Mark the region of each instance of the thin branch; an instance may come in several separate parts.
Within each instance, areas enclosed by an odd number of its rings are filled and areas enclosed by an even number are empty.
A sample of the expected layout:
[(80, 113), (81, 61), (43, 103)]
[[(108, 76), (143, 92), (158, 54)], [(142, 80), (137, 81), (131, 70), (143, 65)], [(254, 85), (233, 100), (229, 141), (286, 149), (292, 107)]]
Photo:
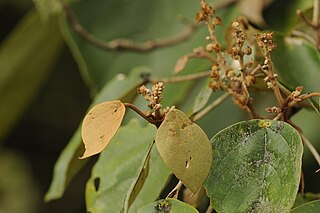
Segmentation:
[(124, 106), (127, 108), (129, 108), (133, 110), (137, 113), (143, 118), (148, 121), (148, 122), (157, 126), (159, 122), (150, 118), (151, 117), (146, 116), (142, 111), (132, 104), (130, 103), (124, 103)]
[(210, 76), (212, 72), (213, 71), (205, 71), (197, 73), (187, 75), (171, 77), (172, 78), (151, 78), (150, 77), (149, 82), (154, 83), (161, 81), (161, 82), (166, 83), (174, 83), (186, 81), (194, 80)]
[(316, 149), (315, 148), (312, 144), (306, 137), (302, 132), (303, 131), (299, 131), (301, 137), (304, 142), (312, 154), (319, 165), (320, 167), (320, 156)]
[(109, 51), (111, 50), (124, 51), (142, 52), (146, 52), (154, 50), (158, 48), (171, 46), (188, 39), (192, 36), (194, 31), (198, 28), (199, 25), (189, 22), (187, 23), (187, 27), (185, 31), (178, 35), (163, 39), (152, 40), (146, 41), (142, 43), (136, 43), (130, 40), (126, 39), (117, 39), (109, 41), (103, 41), (97, 38), (92, 34), (85, 29), (79, 22), (75, 14), (72, 9), (61, 0), (63, 9), (74, 31), (89, 43), (98, 48)]
[(312, 22), (313, 26), (318, 28), (319, 26), (319, 17), (320, 19), (319, 14), (319, 0), (314, 0), (313, 9), (313, 13)]
[(197, 113), (193, 114), (190, 119), (194, 122), (195, 122), (203, 117), (211, 111), (218, 106), (230, 96), (230, 94), (229, 93), (225, 93), (219, 97), (214, 101), (202, 110)]
[(307, 33), (295, 30), (294, 29), (291, 33), (292, 36), (297, 37), (303, 38), (308, 41), (314, 45), (316, 45), (316, 42), (314, 38), (307, 34)]
[(178, 184), (177, 184), (173, 190), (168, 194), (166, 198), (178, 198), (179, 193), (183, 185), (183, 183), (179, 180)]
[(313, 28), (314, 28), (314, 27), (313, 23), (309, 20), (301, 10), (297, 10), (296, 13), (307, 25)]
[(213, 211), (213, 209), (209, 203), (208, 209), (207, 207), (206, 213), (212, 213)]

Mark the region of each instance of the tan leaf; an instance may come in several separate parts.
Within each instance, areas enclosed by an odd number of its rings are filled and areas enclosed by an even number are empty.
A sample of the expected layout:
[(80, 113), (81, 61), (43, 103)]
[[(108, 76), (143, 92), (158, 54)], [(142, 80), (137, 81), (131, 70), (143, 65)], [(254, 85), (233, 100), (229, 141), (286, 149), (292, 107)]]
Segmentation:
[(86, 158), (93, 155), (97, 154), (104, 150), (117, 131), (120, 126), (125, 113), (125, 107), (123, 103), (118, 100), (115, 101), (105, 102), (97, 105), (92, 108), (85, 117), (82, 126), (82, 131), (81, 133), (84, 145), (85, 145), (85, 151), (83, 155), (80, 159)]
[(157, 131), (155, 141), (160, 154), (164, 161), (178, 179), (180, 179), (184, 185), (190, 189), (194, 194), (200, 189), (210, 170), (212, 159), (212, 148), (205, 132), (196, 124), (191, 122), (187, 116), (181, 111), (173, 108), (167, 115)]
[(189, 59), (190, 58), (186, 55), (184, 56), (182, 56), (177, 62), (174, 69), (174, 73), (176, 74), (182, 71), (184, 68)]

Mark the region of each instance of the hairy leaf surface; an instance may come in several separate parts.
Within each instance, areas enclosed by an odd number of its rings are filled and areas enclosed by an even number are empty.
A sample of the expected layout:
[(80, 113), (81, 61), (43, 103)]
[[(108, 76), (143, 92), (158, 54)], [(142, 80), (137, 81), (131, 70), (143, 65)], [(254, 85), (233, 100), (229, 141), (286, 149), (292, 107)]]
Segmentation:
[(159, 128), (156, 135), (156, 144), (160, 154), (165, 162), (175, 175), (181, 180), (183, 184), (187, 186), (192, 192), (196, 193), (201, 188), (203, 183), (209, 172), (212, 159), (212, 149), (207, 136), (203, 130), (196, 124), (190, 121), (188, 117), (181, 111), (173, 108), (166, 116)]
[(276, 121), (252, 120), (238, 123), (227, 128), (221, 131), (210, 140), (213, 146), (213, 160), (211, 169), (204, 185), (210, 198), (212, 207), (218, 212), (288, 212), (294, 203), (300, 180), (301, 164), (303, 148), (300, 137), (296, 130), (287, 123)]
[(125, 106), (121, 101), (117, 100), (116, 101), (112, 101), (101, 103), (93, 107), (88, 113), (85, 117), (82, 126), (82, 138), (85, 145), (85, 151), (81, 159), (100, 153), (104, 149), (105, 149), (108, 144), (117, 131), (120, 126), (122, 121), (125, 114)]

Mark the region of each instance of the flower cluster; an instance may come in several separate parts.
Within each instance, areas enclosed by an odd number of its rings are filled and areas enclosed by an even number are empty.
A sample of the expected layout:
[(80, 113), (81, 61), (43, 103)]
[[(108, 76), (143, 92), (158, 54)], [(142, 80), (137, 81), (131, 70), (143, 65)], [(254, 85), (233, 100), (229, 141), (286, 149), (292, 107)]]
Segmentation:
[(162, 92), (164, 88), (164, 84), (161, 82), (157, 82), (157, 83), (153, 85), (151, 89), (149, 89), (145, 86), (144, 85), (140, 86), (137, 90), (137, 93), (143, 95), (144, 99), (148, 101), (149, 101), (148, 107), (151, 109), (160, 110), (162, 107), (161, 103), (162, 99)]

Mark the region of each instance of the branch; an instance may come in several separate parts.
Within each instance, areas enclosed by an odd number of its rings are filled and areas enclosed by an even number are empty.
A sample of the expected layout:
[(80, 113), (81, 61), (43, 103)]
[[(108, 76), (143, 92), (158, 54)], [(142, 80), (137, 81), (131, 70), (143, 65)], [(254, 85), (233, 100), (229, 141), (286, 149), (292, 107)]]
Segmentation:
[(197, 73), (187, 75), (171, 77), (172, 78), (151, 78), (150, 77), (149, 82), (154, 83), (161, 81), (161, 82), (166, 83), (174, 83), (186, 81), (194, 80), (210, 76), (212, 72), (213, 71), (205, 71)]
[(161, 121), (154, 120), (147, 116), (139, 109), (137, 107), (130, 103), (124, 103), (124, 106), (127, 108), (129, 108), (133, 110), (143, 118), (150, 123), (153, 124), (158, 127), (159, 125), (159, 121), (161, 124)]
[(299, 131), (300, 134), (302, 139), (312, 154), (319, 165), (320, 167), (320, 156), (316, 149), (315, 148), (312, 144), (306, 137), (302, 132), (303, 131)]
[(186, 40), (190, 38), (193, 34), (193, 32), (197, 29), (199, 25), (192, 23), (188, 22), (187, 27), (185, 31), (178, 35), (163, 39), (151, 40), (140, 43), (136, 43), (130, 40), (126, 39), (117, 39), (109, 41), (103, 41), (97, 38), (92, 34), (85, 29), (79, 22), (75, 14), (72, 9), (61, 0), (62, 6), (65, 13), (70, 23), (73, 30), (80, 36), (89, 43), (94, 46), (103, 50), (110, 51), (110, 50), (123, 51), (142, 52), (146, 52), (154, 50), (158, 48), (171, 46)]
[(177, 184), (173, 190), (168, 194), (166, 198), (176, 198), (177, 200), (179, 193), (179, 192), (181, 189), (183, 185), (183, 183), (179, 180), (178, 184)]

